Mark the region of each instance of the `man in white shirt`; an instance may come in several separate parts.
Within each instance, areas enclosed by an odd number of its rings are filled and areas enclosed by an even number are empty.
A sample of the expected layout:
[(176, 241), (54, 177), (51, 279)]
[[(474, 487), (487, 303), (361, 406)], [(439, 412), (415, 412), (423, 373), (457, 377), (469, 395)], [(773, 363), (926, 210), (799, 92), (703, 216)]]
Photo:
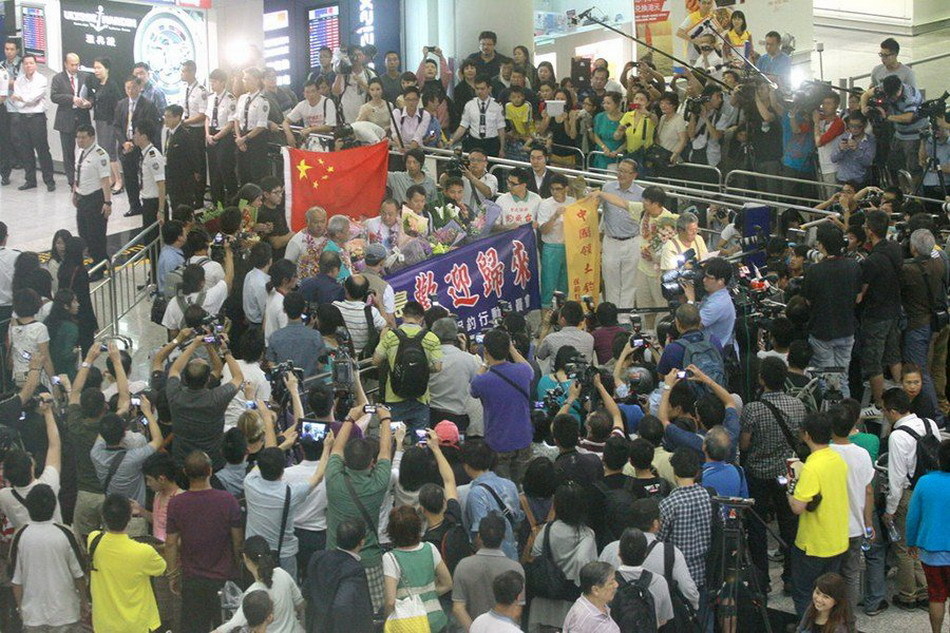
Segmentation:
[[(366, 302), (370, 288), (369, 281), (362, 274), (349, 276), (344, 282), (345, 300), (332, 302), (340, 311), (356, 352), (362, 351), (371, 338), (366, 311), (367, 306)], [(375, 306), (369, 306), (373, 326), (378, 332), (387, 325), (385, 320)]]
[(665, 623), (673, 619), (674, 613), (668, 585), (663, 575), (647, 570), (643, 565), (649, 549), (647, 539), (643, 532), (635, 527), (625, 530), (619, 542), (619, 554), (622, 564), (617, 568), (617, 572), (628, 582), (632, 583), (638, 580), (642, 574), (647, 573), (651, 575), (649, 590), (653, 598), (657, 627), (663, 627)]
[[(854, 424), (848, 409), (837, 405), (829, 411), (832, 423), (833, 440), (829, 447), (844, 458), (847, 465), (847, 482), (849, 509), (849, 547), (841, 564), (840, 572), (848, 584), (850, 590), (849, 594), (852, 610), (856, 610), (858, 600), (864, 593), (861, 584), (861, 573), (863, 569), (863, 555), (861, 546), (866, 535), (865, 529), (872, 528), (872, 514), (874, 510), (874, 493), (872, 483), (874, 470), (869, 451), (852, 443), (849, 437), (854, 429)], [(871, 538), (875, 536), (872, 529)]]
[(11, 120), (11, 125), (25, 173), (25, 183), (17, 189), (24, 190), (36, 188), (36, 161), (38, 157), (44, 181), (49, 192), (55, 191), (54, 170), (47, 138), (47, 125), (46, 114), (48, 81), (45, 76), (37, 72), (37, 62), (34, 55), (28, 54), (22, 57), (22, 73), (15, 80), (12, 94), (8, 101), (16, 106), (16, 111)]
[[(299, 102), (286, 116), (283, 121), (282, 127), (289, 146), (296, 147), (305, 145), (310, 134), (331, 134), (336, 123), (336, 108), (332, 100), (319, 94), (316, 80), (308, 80), (304, 86), (304, 100)], [(291, 128), (291, 124), (301, 124), (302, 129), (296, 132), (301, 140), (298, 142)]]
[(141, 121), (135, 124), (132, 139), (133, 144), (139, 149), (141, 154), (139, 170), (140, 191), (143, 221), (143, 227), (148, 227), (155, 223), (159, 218), (166, 219), (166, 210), (165, 157), (152, 143), (150, 139), (154, 134), (152, 123), (147, 121)]
[[(494, 199), (498, 192), (498, 180), (496, 176), (487, 172), (488, 162), (486, 152), (480, 148), (473, 148), (469, 153), (468, 158), (469, 162), (468, 166), (462, 168), (462, 175), (463, 189), (462, 200), (473, 209), (487, 199)], [(445, 187), (445, 180), (450, 176), (444, 172), (440, 178), (440, 186)]]
[(253, 269), (247, 273), (244, 280), (242, 301), (245, 316), (250, 325), (259, 327), (263, 323), (268, 294), (266, 286), (270, 279), (269, 271), (272, 261), (272, 247), (266, 242), (259, 242), (251, 248), (250, 261)]
[[(293, 523), (294, 533), (298, 540), (298, 568), (301, 572), (301, 576), (305, 577), (309, 561), (314, 552), (325, 550), (327, 525), (326, 516), (327, 501), (325, 481), (321, 481), (317, 486), (297, 508)], [(318, 468), (324, 444), (306, 436), (300, 439), (299, 444), (303, 452), (303, 460), (298, 464), (287, 468), (284, 472), (283, 481), (289, 485), (309, 481)]]
[[(885, 511), (882, 518), (885, 527), (890, 521), (902, 536), (906, 533), (905, 525), (910, 501), (918, 476), (924, 474), (917, 472), (917, 444), (925, 435), (934, 434), (939, 441), (941, 432), (933, 420), (923, 420), (911, 411), (910, 398), (902, 388), (891, 388), (883, 394), (883, 415), (892, 428), (888, 440), (888, 482)], [(896, 582), (897, 593), (893, 601), (900, 606), (905, 607), (927, 599), (927, 584), (920, 561), (911, 557), (903, 538), (893, 544), (898, 560), (898, 566)]]
[(538, 209), (537, 222), (540, 228), (542, 245), (541, 250), (541, 299), (543, 307), (551, 307), (553, 291), (561, 291), (566, 295), (568, 291), (568, 282), (564, 238), (563, 219), (565, 208), (576, 202), (575, 198), (567, 195), (569, 187), (567, 178), (561, 174), (554, 174), (550, 179), (549, 186), (552, 196), (542, 200)]
[(208, 99), (209, 93), (206, 87), (198, 82), (196, 76), (196, 63), (192, 60), (186, 60), (181, 63), (180, 75), (185, 87), (182, 97), (183, 118), (181, 123), (185, 132), (185, 141), (197, 164), (196, 179), (192, 188), (195, 208), (202, 208), (204, 201), (206, 165), (205, 146), (205, 121), (207, 117)]
[(249, 68), (244, 71), (244, 86), (247, 91), (239, 97), (232, 118), (234, 124), (238, 177), (239, 184), (250, 182), (257, 182), (268, 173), (269, 165), (267, 158), (267, 137), (266, 132), (268, 128), (269, 102), (262, 94), (263, 80), (261, 71), (256, 68)]
[(338, 97), (343, 115), (346, 122), (356, 122), (358, 117), (360, 107), (366, 102), (370, 77), (369, 73), (364, 67), (364, 55), (360, 46), (352, 45), (346, 49), (352, 66), (349, 74), (337, 73), (332, 88), (332, 93)]
[(523, 607), (521, 597), (524, 590), (524, 577), (515, 570), (511, 570), (498, 575), (492, 582), (492, 590), (496, 604), (491, 610), (475, 618), (469, 629), (469, 633), (520, 633), (522, 629), (520, 624)]
[(213, 93), (207, 99), (208, 105), (205, 118), (205, 140), (211, 197), (213, 204), (220, 203), (224, 204), (232, 199), (237, 192), (236, 161), (233, 128), (234, 124), (233, 120), (236, 110), (236, 99), (231, 92), (227, 90), (228, 76), (224, 70), (216, 69), (210, 73), (210, 81)]
[(12, 582), (19, 613), (26, 631), (61, 631), (78, 629), (81, 614), (89, 610), (83, 569), (79, 559), (82, 551), (69, 529), (52, 521), (57, 505), (56, 495), (48, 485), (38, 483), (26, 497), (25, 504), (29, 510), (30, 522), (14, 536), (10, 558), (15, 560)]
[(82, 124), (77, 127), (75, 135), (75, 143), (79, 150), (79, 156), (74, 158), (75, 169), (72, 200), (76, 210), (76, 218), (79, 235), (85, 240), (93, 262), (99, 262), (107, 258), (106, 242), (107, 222), (112, 210), (111, 170), (107, 152), (96, 143), (95, 129), (89, 124)]
[(532, 177), (526, 168), (516, 168), (510, 172), (507, 178), (507, 183), (509, 191), (499, 196), (496, 202), (500, 206), (502, 211), (496, 223), (500, 230), (510, 230), (529, 222), (537, 229), (538, 210), (541, 203), (541, 197), (527, 188), (528, 179)]
[[(620, 308), (632, 308), (635, 304), (636, 289), (635, 278), (640, 258), (640, 225), (630, 215), (627, 209), (604, 201), (602, 207), (603, 240), (602, 269), (605, 291), (605, 299)], [(628, 202), (642, 200), (643, 188), (635, 183), (638, 173), (638, 164), (633, 159), (623, 159), (618, 164), (616, 182), (606, 183), (602, 188), (603, 192), (614, 193)]]
[(22, 61), (19, 55), (19, 45), (18, 40), (11, 38), (6, 40), (3, 46), (4, 57), (0, 61), (0, 184), (5, 186), (10, 184), (10, 176), (16, 156), (15, 147), (15, 140), (11, 127), (11, 114), (16, 111), (15, 104), (7, 98), (12, 92), (13, 82), (20, 72)]
[(399, 134), (393, 133), (391, 141), (394, 147), (401, 149), (422, 147), (432, 117), (429, 112), (419, 108), (420, 100), (420, 90), (415, 86), (409, 86), (403, 90), (403, 100), (404, 108), (393, 110), (393, 119), (398, 126)]
[(477, 147), (481, 148), (487, 155), (504, 158), (505, 136), (505, 128), (506, 124), (503, 107), (491, 97), (490, 77), (480, 76), (475, 79), (476, 97), (464, 105), (459, 126), (449, 141), (449, 145), (453, 145), (464, 137), (463, 148), (467, 151), (471, 151)]
[[(172, 299), (168, 303), (161, 324), (168, 329), (172, 337), (177, 336), (178, 332), (185, 326), (185, 312), (190, 305), (200, 305), (208, 315), (215, 315), (219, 313), (223, 304), (229, 293), (229, 284), (224, 280), (219, 280), (213, 285), (207, 285), (204, 268), (196, 264), (188, 264), (182, 273), (182, 290)], [(231, 257), (230, 249), (226, 249), (226, 254), (225, 258), (227, 269), (233, 273), (233, 261)]]
[[(57, 496), (60, 488), (61, 456), (61, 442), (59, 432), (52, 408), (53, 400), (49, 394), (42, 394), (37, 410), (44, 416), (48, 446), (42, 474), (37, 478), (35, 474), (35, 464), (33, 456), (21, 449), (14, 449), (8, 452), (4, 460), (4, 478), (10, 483), (9, 487), (0, 489), (0, 510), (14, 528), (18, 529), (29, 521), (29, 513), (24, 503), (27, 496), (37, 484), (47, 484)], [(56, 522), (63, 522), (58, 502), (53, 517)], [(31, 367), (30, 371), (40, 371)]]

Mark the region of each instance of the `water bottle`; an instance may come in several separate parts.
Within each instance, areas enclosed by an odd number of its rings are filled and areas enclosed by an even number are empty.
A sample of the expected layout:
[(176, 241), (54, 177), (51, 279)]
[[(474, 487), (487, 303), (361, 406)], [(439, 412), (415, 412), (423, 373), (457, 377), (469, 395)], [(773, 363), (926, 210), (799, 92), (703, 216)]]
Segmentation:
[(873, 534), (873, 530), (870, 526), (866, 526), (864, 530), (864, 537), (862, 541), (861, 550), (866, 553), (870, 551), (871, 547), (871, 539)]
[(896, 543), (900, 541), (901, 537), (899, 532), (894, 524), (893, 519), (887, 517), (884, 521), (887, 529), (889, 538), (892, 543)]

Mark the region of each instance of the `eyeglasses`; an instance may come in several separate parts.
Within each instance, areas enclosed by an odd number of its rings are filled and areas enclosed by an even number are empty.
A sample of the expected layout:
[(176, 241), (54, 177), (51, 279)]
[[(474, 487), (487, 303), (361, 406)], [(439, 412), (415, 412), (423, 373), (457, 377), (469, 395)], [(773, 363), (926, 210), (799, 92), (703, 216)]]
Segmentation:
[(521, 185), (526, 183), (522, 183), (514, 179), (508, 179), (506, 180), (507, 184), (512, 187)]
[(886, 53), (882, 52), (877, 54), (881, 59), (896, 55), (894, 54), (896, 53), (889, 53), (891, 52)]

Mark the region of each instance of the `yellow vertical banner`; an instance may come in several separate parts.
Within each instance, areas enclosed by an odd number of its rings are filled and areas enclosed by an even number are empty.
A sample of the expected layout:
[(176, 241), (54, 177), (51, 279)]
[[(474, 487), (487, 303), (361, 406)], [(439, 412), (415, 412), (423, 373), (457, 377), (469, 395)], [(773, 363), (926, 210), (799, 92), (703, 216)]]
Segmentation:
[(590, 295), (597, 303), (600, 292), (601, 272), (601, 247), (599, 231), (598, 200), (588, 196), (565, 208), (564, 219), (564, 232), (568, 277), (569, 298), (579, 301), (583, 295)]

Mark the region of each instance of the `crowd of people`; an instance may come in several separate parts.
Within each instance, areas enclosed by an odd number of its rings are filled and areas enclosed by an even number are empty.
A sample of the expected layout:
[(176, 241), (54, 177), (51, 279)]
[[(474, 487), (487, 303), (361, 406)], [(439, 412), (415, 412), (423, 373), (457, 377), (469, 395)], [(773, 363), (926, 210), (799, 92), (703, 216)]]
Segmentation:
[[(929, 165), (912, 70), (897, 62), (898, 42), (885, 39), (871, 90), (852, 96), (843, 114), (837, 92), (785, 99), (791, 64), (774, 31), (757, 57), (741, 11), (707, 22), (713, 1), (703, 0), (678, 31), (696, 68), (667, 85), (648, 60), (628, 65), (614, 82), (604, 60), (595, 60), (589, 82), (556, 78), (552, 64), (532, 65), (527, 47), (502, 56), (493, 32), (481, 33), (478, 51), (463, 60), (457, 85), (441, 49), (429, 46), (416, 73), (402, 72), (398, 53), (384, 54), (385, 73), (369, 73), (360, 47), (349, 47), (350, 72), (335, 72), (329, 48), (297, 97), (268, 69), (214, 70), (205, 89), (190, 62), (182, 63), (183, 103), (169, 105), (140, 62), (121, 90), (101, 57), (88, 77), (73, 53), (50, 84), (80, 236), (57, 230), (47, 258), (9, 248), (8, 226), (0, 221), (0, 323), (6, 322), (0, 405), (0, 516), (0, 628), (4, 631), (153, 631), (373, 631), (382, 622), (411, 631), (555, 631), (582, 633), (734, 630), (755, 603), (782, 592), (793, 597), (796, 631), (855, 631), (859, 612), (871, 618), (891, 607), (928, 610), (933, 633), (940, 633), (950, 589), (950, 535), (946, 529), (950, 440), (940, 440), (946, 423), (949, 265), (940, 228), (945, 223), (895, 187), (879, 188), (892, 168), (907, 169), (931, 194), (939, 184)], [(541, 313), (506, 311), (483, 332), (467, 332), (446, 307), (397, 299), (385, 275), (431, 254), (426, 238), (452, 223), (472, 237), (532, 223), (539, 232)], [(283, 181), (271, 175), (269, 143), (315, 147), (312, 135), (338, 135), (344, 120), (361, 141), (388, 139), (396, 151), (378, 216), (359, 223), (313, 206), (299, 232), (288, 227)], [(99, 340), (84, 255), (103, 260), (111, 197), (124, 191), (146, 227), (161, 221), (151, 320), (167, 335), (141, 374), (121, 341)], [(814, 210), (824, 221), (808, 233), (801, 213), (773, 208), (776, 231), (756, 238), (768, 276), (752, 275), (726, 257), (748, 247), (745, 210), (705, 204), (688, 209), (649, 177), (685, 175), (683, 163), (718, 165), (815, 182), (761, 180), (756, 190), (800, 197), (820, 185), (830, 198)], [(27, 188), (35, 186), (35, 156), (51, 191), (55, 186), (45, 135), (45, 79), (10, 40), (3, 68), (11, 85), (0, 121), (0, 177), (9, 185), (15, 145)], [(596, 303), (568, 299), (564, 210), (579, 198), (595, 198), (602, 214), (602, 295)], [(425, 148), (461, 143), (466, 155), (457, 173), (427, 174)], [(598, 189), (568, 179), (548, 166), (581, 166), (581, 158), (617, 177)], [(769, 81), (753, 85), (721, 61), (741, 63), (750, 55)], [(491, 156), (527, 161), (500, 180), (486, 170)], [(943, 153), (950, 125), (939, 116), (934, 130)], [(203, 214), (207, 172), (212, 202), (219, 212)], [(896, 561), (895, 594), (888, 595), (887, 568)], [(947, 171), (950, 153), (936, 156), (937, 169)], [(747, 540), (750, 566), (736, 558)]]

